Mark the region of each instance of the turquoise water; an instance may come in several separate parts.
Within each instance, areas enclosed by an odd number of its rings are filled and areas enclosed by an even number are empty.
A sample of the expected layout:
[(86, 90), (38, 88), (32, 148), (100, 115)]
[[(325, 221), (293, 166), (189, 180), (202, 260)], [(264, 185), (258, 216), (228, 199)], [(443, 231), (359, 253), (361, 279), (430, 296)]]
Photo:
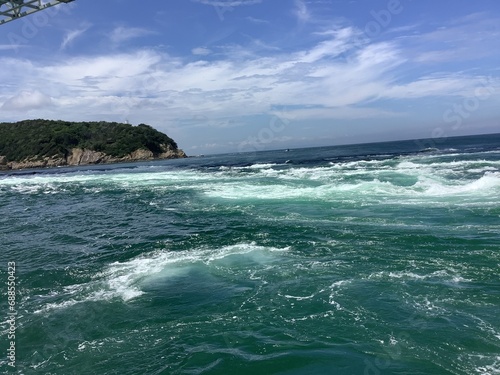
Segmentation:
[[(0, 175), (1, 249), (2, 311), (1, 367), (6, 373), (44, 374), (500, 374), (500, 135), (451, 138), (427, 152), (419, 152), (419, 143), (409, 141), (376, 144), (225, 155), (157, 162), (19, 172)], [(7, 300), (8, 262), (16, 262), (15, 368), (8, 364), (9, 307)]]

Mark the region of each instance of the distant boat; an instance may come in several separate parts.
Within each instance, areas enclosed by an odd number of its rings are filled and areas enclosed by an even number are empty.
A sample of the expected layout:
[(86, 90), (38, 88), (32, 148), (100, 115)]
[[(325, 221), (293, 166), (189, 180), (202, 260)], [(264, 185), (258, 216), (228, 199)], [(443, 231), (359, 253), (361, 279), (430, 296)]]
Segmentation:
[(283, 151), (288, 152), (290, 151), (290, 149), (286, 149)]

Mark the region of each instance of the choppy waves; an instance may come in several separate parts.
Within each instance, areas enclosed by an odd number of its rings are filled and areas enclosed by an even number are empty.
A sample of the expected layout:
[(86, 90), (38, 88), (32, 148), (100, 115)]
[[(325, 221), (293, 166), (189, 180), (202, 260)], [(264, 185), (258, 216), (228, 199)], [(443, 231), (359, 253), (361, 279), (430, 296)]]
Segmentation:
[(10, 175), (0, 178), (1, 223), (6, 229), (3, 257), (15, 257), (20, 266), (19, 305), (23, 323), (18, 333), (25, 350), (19, 360), (25, 373), (73, 373), (104, 373), (117, 370), (139, 372), (147, 366), (158, 373), (237, 373), (239, 368), (265, 373), (270, 368), (282, 373), (401, 373), (500, 374), (499, 286), (500, 151), (461, 153), (454, 148), (445, 152), (370, 157), (305, 159), (316, 157), (313, 149), (294, 162), (294, 152), (288, 152), (284, 160), (231, 161), (194, 166), (187, 159), (180, 168), (158, 165), (124, 169), (55, 171), (32, 175)]
[(451, 157), (442, 155), (438, 157), (418, 156), (393, 158), (385, 160), (364, 160), (344, 162), (330, 162), (330, 165), (306, 167), (272, 163), (264, 164), (260, 163), (242, 167), (219, 167), (216, 171), (189, 170), (134, 172), (120, 173), (120, 170), (110, 173), (90, 174), (48, 175), (0, 178), (0, 196), (8, 193), (29, 194), (43, 194), (98, 193), (109, 190), (120, 189), (131, 191), (142, 189), (158, 190), (191, 189), (207, 196), (238, 200), (281, 199), (292, 200), (296, 199), (327, 200), (333, 201), (355, 196), (363, 200), (381, 201), (394, 198), (409, 199), (424, 203), (427, 197), (433, 203), (436, 197), (456, 197), (465, 203), (469, 197), (473, 201), (480, 197), (486, 199), (498, 196), (500, 192), (500, 161), (496, 160), (465, 160), (445, 160)]
[[(65, 308), (78, 303), (93, 301), (109, 301), (118, 300), (126, 302), (144, 294), (144, 290), (156, 282), (164, 282), (187, 275), (196, 266), (209, 267), (213, 264), (222, 264), (226, 262), (247, 262), (260, 264), (274, 259), (273, 253), (287, 251), (287, 247), (283, 249), (259, 246), (254, 243), (249, 244), (240, 244), (214, 249), (193, 249), (185, 251), (171, 251), (165, 250), (144, 254), (128, 261), (112, 263), (102, 271), (92, 276), (92, 281), (84, 284), (71, 285), (58, 290), (53, 290), (39, 302), (45, 299), (44, 306), (34, 313), (41, 313), (60, 308)], [(48, 302), (51, 300), (62, 300), (62, 302)]]

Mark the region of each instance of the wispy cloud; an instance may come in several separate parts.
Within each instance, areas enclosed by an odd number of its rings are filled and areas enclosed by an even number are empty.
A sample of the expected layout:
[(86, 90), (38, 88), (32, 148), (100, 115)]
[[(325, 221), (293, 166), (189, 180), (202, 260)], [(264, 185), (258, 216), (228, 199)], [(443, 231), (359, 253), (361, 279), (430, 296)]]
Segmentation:
[(295, 0), (295, 7), (293, 11), (294, 14), (300, 23), (304, 23), (309, 21), (311, 19), (311, 15), (309, 10), (306, 4), (303, 0)]
[(270, 24), (270, 22), (266, 20), (257, 18), (251, 16), (247, 16), (245, 19), (253, 23), (260, 24)]
[(64, 37), (60, 47), (61, 50), (65, 49), (68, 46), (76, 39), (84, 34), (91, 26), (91, 24), (86, 23), (81, 25), (81, 27), (75, 30), (68, 31)]
[(342, 28), (344, 29), (339, 29), (332, 33), (324, 34), (330, 38), (320, 42), (307, 51), (301, 51), (298, 55), (298, 60), (302, 62), (313, 62), (329, 56), (334, 57), (346, 52), (347, 50), (351, 48), (351, 40), (353, 36), (353, 30), (350, 28)]
[(457, 19), (450, 23), (442, 25), (438, 28), (416, 35), (408, 36), (404, 38), (405, 43), (414, 50), (416, 56), (415, 59), (420, 62), (431, 63), (450, 61), (466, 61), (483, 59), (497, 54), (497, 47), (500, 36), (500, 31), (498, 27), (500, 20), (499, 18), (493, 18), (485, 13), (476, 13)]
[(192, 0), (192, 1), (203, 4), (218, 7), (234, 7), (248, 5), (252, 5), (257, 4), (262, 2), (264, 0)]
[(205, 47), (199, 47), (192, 49), (192, 51), (191, 51), (193, 55), (198, 55), (205, 56), (211, 54), (212, 52), (211, 50)]
[(483, 87), (486, 77), (476, 76), (478, 77), (453, 74), (444, 74), (439, 76), (428, 76), (422, 77), (415, 81), (403, 84), (393, 85), (387, 88), (382, 95), (387, 98), (408, 99), (427, 97), (437, 97), (445, 95), (452, 96), (473, 97), (476, 95), (478, 87)]
[(120, 26), (113, 29), (109, 36), (110, 40), (113, 44), (120, 44), (124, 42), (129, 40), (146, 36), (156, 33), (155, 32), (144, 28), (126, 27)]
[(412, 31), (417, 31), (418, 29), (421, 25), (419, 24), (410, 24), (412, 25), (408, 25), (397, 27), (391, 28), (387, 30), (387, 33), (400, 33)]
[(0, 45), (0, 50), (16, 50), (18, 48), (23, 47), (23, 45), (15, 44), (8, 44), (4, 45)]

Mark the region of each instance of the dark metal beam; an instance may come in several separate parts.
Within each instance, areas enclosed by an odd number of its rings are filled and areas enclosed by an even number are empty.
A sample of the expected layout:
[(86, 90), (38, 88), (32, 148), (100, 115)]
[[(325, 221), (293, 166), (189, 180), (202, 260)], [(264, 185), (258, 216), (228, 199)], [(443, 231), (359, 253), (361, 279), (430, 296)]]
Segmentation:
[(0, 25), (26, 16), (33, 13), (37, 12), (62, 3), (69, 3), (75, 0), (53, 0), (49, 1), (35, 0), (0, 0)]

